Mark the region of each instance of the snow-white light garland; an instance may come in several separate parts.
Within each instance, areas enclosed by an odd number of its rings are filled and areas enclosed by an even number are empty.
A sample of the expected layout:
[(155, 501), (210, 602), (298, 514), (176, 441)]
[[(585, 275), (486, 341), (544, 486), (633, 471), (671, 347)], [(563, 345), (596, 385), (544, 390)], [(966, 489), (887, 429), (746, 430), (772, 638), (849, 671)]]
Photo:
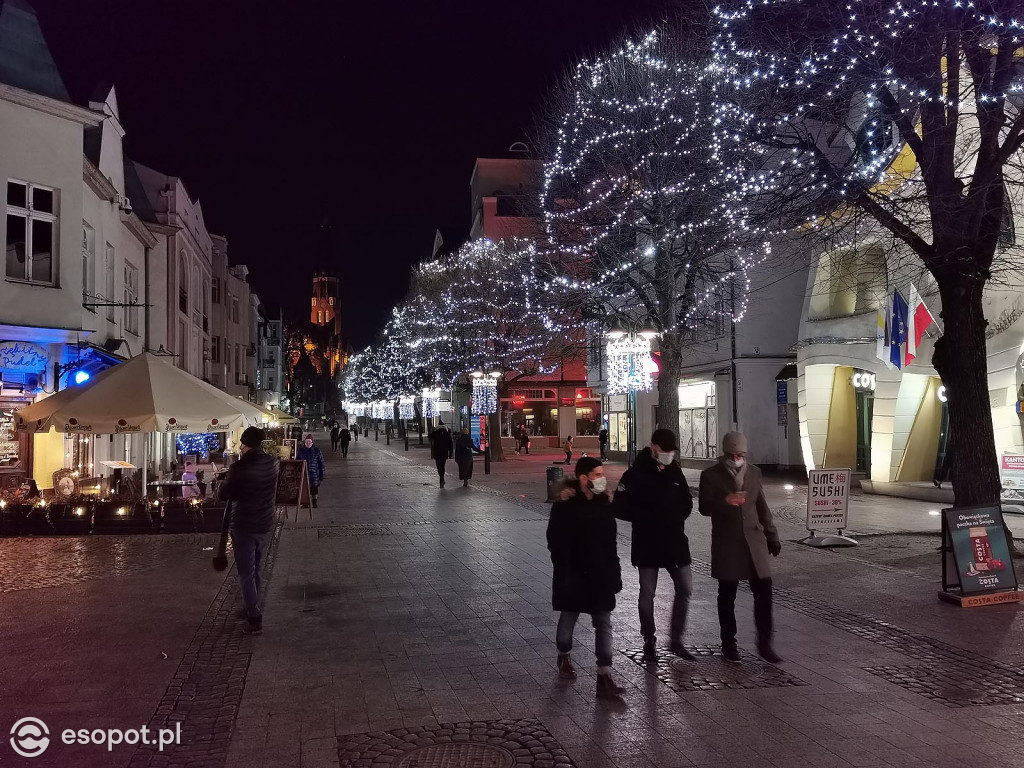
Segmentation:
[(375, 419), (389, 419), (393, 418), (393, 403), (386, 401), (379, 401), (372, 403), (372, 417)]
[(486, 375), (472, 379), (472, 407), (471, 412), (475, 415), (488, 415), (496, 412), (498, 408), (497, 378), (490, 375)]
[(653, 375), (657, 369), (651, 355), (651, 341), (638, 335), (634, 337), (627, 336), (608, 340), (606, 350), (607, 354), (608, 384), (607, 390), (609, 395), (624, 394), (630, 391), (649, 391), (653, 383)]
[(410, 396), (404, 396), (400, 398), (399, 408), (400, 418), (404, 420), (415, 419), (415, 398)]

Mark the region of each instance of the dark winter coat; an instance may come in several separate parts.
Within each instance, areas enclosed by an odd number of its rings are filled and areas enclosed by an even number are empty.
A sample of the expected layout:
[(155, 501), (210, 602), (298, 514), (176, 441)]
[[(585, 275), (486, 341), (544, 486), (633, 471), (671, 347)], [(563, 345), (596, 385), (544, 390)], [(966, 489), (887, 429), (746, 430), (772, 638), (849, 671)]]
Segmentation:
[(273, 526), (275, 515), (275, 506), (279, 466), (279, 460), (258, 448), (252, 448), (230, 466), (226, 479), (220, 486), (219, 500), (231, 503), (231, 513), (230, 528), (232, 532), (253, 534), (268, 533)]
[(632, 467), (623, 474), (614, 496), (615, 517), (632, 523), (632, 538), (631, 561), (634, 566), (662, 568), (689, 565), (691, 557), (685, 530), (685, 521), (692, 511), (693, 501), (688, 485), (679, 463), (675, 461), (664, 467), (656, 461), (649, 447), (641, 451)]
[[(699, 513), (711, 518), (712, 526), (712, 578), (728, 581), (737, 581), (771, 577), (771, 559), (767, 542), (779, 543), (779, 535), (774, 525), (771, 513), (763, 493), (761, 472), (756, 466), (747, 465), (742, 488), (737, 488), (736, 479), (722, 462), (701, 472), (699, 492)], [(746, 500), (742, 507), (729, 505), (725, 502), (726, 496), (738, 490), (747, 491)]]
[(454, 443), (450, 432), (444, 427), (440, 427), (428, 435), (431, 447), (431, 458), (438, 460), (446, 460), (452, 457), (454, 453)]
[(340, 437), (341, 429), (337, 426), (332, 428), (330, 435), (332, 441), (338, 441)]
[(340, 433), (340, 443), (343, 445), (347, 445), (351, 442), (352, 438), (352, 434), (348, 428), (343, 428)]
[(315, 488), (321, 484), (325, 476), (325, 466), (323, 454), (319, 448), (315, 444), (311, 447), (307, 448), (302, 444), (298, 449), (296, 459), (306, 461), (308, 477), (311, 488)]
[(459, 480), (465, 480), (472, 479), (474, 455), (474, 445), (471, 436), (467, 434), (460, 434), (454, 446), (454, 456), (459, 469)]
[(553, 610), (584, 613), (609, 612), (615, 609), (615, 595), (622, 590), (621, 572), (616, 543), (616, 524), (607, 495), (600, 494), (589, 500), (580, 492), (570, 499), (553, 503), (547, 530), (547, 540), (554, 570), (552, 586), (552, 606)]
[(600, 430), (598, 435), (599, 439), (599, 445), (606, 445), (609, 441), (609, 435), (607, 429)]

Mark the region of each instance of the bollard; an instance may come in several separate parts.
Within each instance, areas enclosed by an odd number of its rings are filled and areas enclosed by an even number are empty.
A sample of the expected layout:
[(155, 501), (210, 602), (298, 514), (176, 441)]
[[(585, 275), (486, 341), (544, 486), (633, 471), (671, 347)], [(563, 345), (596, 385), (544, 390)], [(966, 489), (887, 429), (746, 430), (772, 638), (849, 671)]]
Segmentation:
[(484, 451), (484, 473), (488, 475), (490, 474), (490, 445), (486, 444)]
[(379, 425), (375, 425), (375, 440), (379, 442)]
[(409, 443), (408, 434), (407, 430), (404, 430), (404, 443), (405, 451), (409, 451)]
[(549, 466), (546, 470), (547, 494), (546, 502), (553, 502), (557, 500), (554, 494), (555, 487), (563, 478), (564, 474), (562, 466)]

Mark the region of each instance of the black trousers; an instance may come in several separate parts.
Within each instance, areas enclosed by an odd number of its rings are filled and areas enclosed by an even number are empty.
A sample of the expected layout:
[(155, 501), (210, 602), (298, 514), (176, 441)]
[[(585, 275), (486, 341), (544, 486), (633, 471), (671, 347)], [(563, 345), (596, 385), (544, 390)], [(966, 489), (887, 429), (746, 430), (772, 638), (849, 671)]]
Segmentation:
[(349, 443), (341, 443), (341, 447), (343, 455), (343, 458), (346, 457), (349, 449)]
[(334, 439), (332, 439), (332, 449), (333, 451), (337, 451), (339, 445), (339, 441)]
[[(763, 579), (755, 578), (748, 581), (754, 600), (754, 619), (759, 643), (771, 643), (773, 631), (772, 602), (772, 578)], [(719, 580), (717, 603), (723, 645), (735, 645), (737, 628), (735, 614), (735, 603), (739, 582)]]
[(439, 476), (443, 481), (445, 477), (445, 470), (447, 458), (436, 458), (435, 462)]

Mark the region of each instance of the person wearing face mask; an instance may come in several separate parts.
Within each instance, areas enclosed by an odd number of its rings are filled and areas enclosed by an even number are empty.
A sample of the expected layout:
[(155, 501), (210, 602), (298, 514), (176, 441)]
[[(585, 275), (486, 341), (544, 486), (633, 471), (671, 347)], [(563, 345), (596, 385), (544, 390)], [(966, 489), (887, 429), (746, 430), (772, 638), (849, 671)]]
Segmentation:
[(675, 591), (670, 626), (670, 650), (680, 658), (691, 662), (695, 657), (682, 645), (692, 587), (691, 557), (684, 524), (692, 510), (693, 502), (689, 487), (676, 456), (677, 444), (675, 433), (667, 429), (657, 429), (652, 436), (650, 446), (639, 453), (633, 465), (623, 474), (614, 496), (615, 517), (632, 523), (631, 563), (638, 569), (640, 588), (638, 605), (644, 654), (649, 660), (657, 656), (657, 644), (654, 602), (660, 570), (664, 569), (672, 579)]
[(571, 661), (574, 629), (580, 613), (590, 614), (595, 632), (595, 649), (598, 667), (597, 692), (598, 696), (617, 696), (624, 692), (610, 676), (614, 651), (611, 628), (611, 613), (615, 607), (615, 597), (622, 587), (616, 540), (616, 524), (606, 492), (607, 482), (601, 462), (586, 456), (575, 464), (575, 481), (566, 483), (575, 493), (561, 497), (552, 505), (547, 532), (547, 540), (553, 566), (552, 608), (560, 613), (556, 633), (558, 677), (575, 680), (576, 670)]
[(322, 452), (314, 443), (312, 434), (307, 434), (303, 440), (303, 444), (298, 450), (296, 459), (306, 461), (309, 485), (311, 504), (314, 509), (318, 506), (318, 489), (325, 476), (325, 464)]
[(748, 581), (754, 598), (754, 615), (759, 656), (771, 663), (782, 661), (773, 648), (771, 556), (779, 556), (781, 543), (762, 489), (762, 477), (760, 469), (746, 462), (748, 446), (746, 437), (740, 432), (728, 432), (723, 439), (723, 452), (718, 464), (703, 471), (700, 478), (699, 493), (699, 513), (712, 519), (712, 577), (719, 581), (718, 605), (723, 657), (733, 663), (741, 662), (736, 639), (735, 600), (739, 581)]

